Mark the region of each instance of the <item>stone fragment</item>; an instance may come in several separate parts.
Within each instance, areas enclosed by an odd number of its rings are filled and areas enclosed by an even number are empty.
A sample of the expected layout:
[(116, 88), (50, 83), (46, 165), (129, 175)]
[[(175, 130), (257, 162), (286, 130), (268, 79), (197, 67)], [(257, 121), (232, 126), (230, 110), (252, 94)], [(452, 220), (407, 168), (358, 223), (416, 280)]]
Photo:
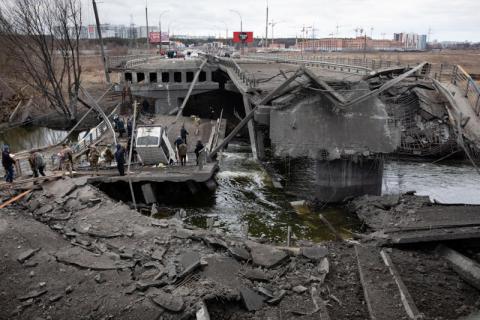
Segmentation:
[(23, 263), (30, 258), (37, 252), (41, 249), (39, 248), (35, 249), (30, 249), (23, 252), (17, 257), (17, 261), (18, 261), (21, 263)]
[(71, 285), (67, 286), (65, 289), (65, 293), (67, 294), (71, 294), (69, 293), (73, 292), (73, 289)]
[(207, 307), (206, 307), (205, 303), (202, 302), (200, 306), (200, 308), (196, 313), (196, 320), (210, 320), (210, 315), (209, 315)]
[(224, 240), (217, 237), (211, 236), (206, 236), (203, 238), (208, 245), (219, 248), (227, 249), (228, 247), (225, 241)]
[(269, 277), (266, 273), (259, 269), (249, 269), (244, 273), (244, 277), (251, 280), (256, 281), (269, 281)]
[(28, 207), (31, 212), (33, 212), (41, 206), (41, 203), (36, 199), (33, 200), (28, 203)]
[(95, 270), (111, 270), (118, 269), (131, 268), (134, 266), (134, 262), (122, 260), (118, 261), (113, 261), (108, 257), (104, 255), (97, 256), (91, 252), (86, 250), (79, 247), (71, 247), (55, 253), (57, 261), (78, 266), (83, 268)]
[(177, 231), (174, 233), (174, 237), (181, 239), (187, 239), (193, 236), (193, 232), (187, 229), (182, 228), (180, 229), (180, 228), (175, 230)]
[(294, 291), (296, 293), (301, 294), (308, 290), (309, 289), (301, 285), (298, 285), (294, 287), (293, 286), (292, 291)]
[(258, 287), (257, 290), (258, 292), (271, 299), (275, 298), (274, 297), (272, 291), (264, 287)]
[(261, 309), (263, 304), (263, 297), (258, 294), (252, 290), (249, 289), (244, 287), (242, 287), (238, 290), (240, 290), (240, 294), (245, 307), (248, 311), (255, 311)]
[(155, 261), (148, 261), (150, 262), (146, 262), (143, 266), (146, 268), (155, 268), (161, 270), (159, 269), (163, 269), (162, 265), (159, 262)]
[(184, 303), (183, 299), (179, 296), (175, 296), (169, 293), (159, 290), (155, 296), (151, 298), (154, 303), (167, 310), (174, 312), (178, 312), (182, 311), (184, 307)]
[(40, 296), (48, 292), (46, 291), (48, 290), (33, 290), (29, 292), (25, 295), (17, 298), (21, 301), (23, 301), (35, 298)]
[(94, 280), (98, 283), (100, 284), (101, 283), (107, 282), (106, 281), (102, 275), (102, 274), (99, 273), (95, 275)]
[(26, 268), (32, 268), (37, 266), (38, 264), (38, 262), (36, 262), (28, 261), (22, 265)]
[(164, 255), (166, 251), (166, 249), (164, 248), (158, 248), (153, 252), (151, 256), (153, 259), (161, 261), (162, 260)]
[(273, 298), (267, 301), (267, 303), (273, 305), (277, 304), (282, 300), (286, 293), (286, 291), (284, 290), (280, 290), (280, 292)]
[(328, 254), (328, 249), (322, 246), (314, 246), (312, 247), (305, 247), (301, 249), (301, 251), (302, 255), (311, 260), (318, 261), (324, 257)]
[(54, 302), (58, 301), (59, 300), (63, 297), (61, 294), (59, 294), (49, 297), (49, 301), (53, 303)]
[(250, 253), (244, 248), (239, 246), (232, 246), (228, 248), (228, 250), (232, 256), (236, 259), (240, 261), (244, 260), (246, 261), (251, 259)]
[(126, 286), (124, 293), (125, 291), (125, 294), (129, 295), (133, 294), (136, 290), (137, 288), (136, 284), (132, 284), (127, 287)]
[(54, 206), (46, 204), (48, 205), (45, 205), (39, 208), (35, 213), (39, 215), (42, 215), (49, 212), (53, 210), (53, 207)]
[(159, 227), (163, 228), (167, 228), (169, 225), (167, 221), (163, 220), (155, 220), (150, 223), (152, 224), (150, 225)]
[(270, 268), (278, 264), (288, 257), (286, 253), (280, 250), (273, 247), (264, 245), (257, 244), (253, 246), (252, 245), (251, 250), (252, 260), (255, 265), (264, 266), (262, 267)]
[(165, 286), (167, 284), (165, 281), (153, 280), (154, 281), (148, 280), (141, 280), (136, 282), (136, 288), (140, 291), (145, 291), (150, 288), (157, 288)]

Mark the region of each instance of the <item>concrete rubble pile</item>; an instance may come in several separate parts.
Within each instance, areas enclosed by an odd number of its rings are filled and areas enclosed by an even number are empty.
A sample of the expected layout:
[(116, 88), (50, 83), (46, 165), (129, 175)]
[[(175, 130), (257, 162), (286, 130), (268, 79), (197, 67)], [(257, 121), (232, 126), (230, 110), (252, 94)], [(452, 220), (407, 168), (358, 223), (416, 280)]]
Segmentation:
[(35, 191), (24, 200), (26, 211), (6, 210), (0, 219), (0, 234), (5, 243), (0, 248), (5, 265), (0, 279), (2, 304), (1, 314), (9, 314), (11, 319), (39, 318), (44, 319), (64, 318), (75, 310), (79, 314), (73, 318), (90, 319), (148, 319), (161, 315), (164, 319), (179, 318), (213, 319), (227, 311), (245, 319), (280, 310), (299, 319), (317, 313), (328, 319), (326, 305), (331, 294), (323, 284), (330, 268), (327, 249), (322, 246), (295, 248), (278, 247), (249, 240), (226, 236), (218, 232), (190, 227), (178, 219), (160, 220), (141, 215), (124, 204), (114, 202), (86, 182), (85, 178), (65, 179), (44, 184), (40, 190)]

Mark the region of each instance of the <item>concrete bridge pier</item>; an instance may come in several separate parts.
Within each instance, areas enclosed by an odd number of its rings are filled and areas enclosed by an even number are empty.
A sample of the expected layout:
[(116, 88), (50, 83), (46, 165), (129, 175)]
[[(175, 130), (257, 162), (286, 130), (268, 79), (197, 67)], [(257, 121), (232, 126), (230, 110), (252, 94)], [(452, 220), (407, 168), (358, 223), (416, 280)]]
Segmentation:
[(285, 178), (285, 190), (296, 195), (305, 197), (307, 199), (321, 202), (336, 203), (340, 202), (349, 197), (367, 194), (372, 195), (381, 195), (384, 162), (383, 158), (336, 159), (331, 161), (307, 158), (285, 159), (277, 163)]

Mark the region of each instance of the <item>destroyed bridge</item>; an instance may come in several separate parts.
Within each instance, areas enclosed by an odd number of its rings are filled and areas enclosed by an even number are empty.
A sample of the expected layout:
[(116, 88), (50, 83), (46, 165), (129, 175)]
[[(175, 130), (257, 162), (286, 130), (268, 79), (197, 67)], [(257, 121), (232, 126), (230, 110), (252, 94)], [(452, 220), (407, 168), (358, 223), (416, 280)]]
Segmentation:
[(307, 195), (320, 201), (337, 202), (347, 197), (364, 194), (380, 194), (384, 155), (395, 153), (405, 156), (438, 158), (461, 152), (472, 158), (478, 157), (480, 145), (480, 88), (460, 66), (435, 65), (425, 62), (412, 66), (395, 65), (390, 62), (355, 60), (329, 62), (314, 58), (305, 60), (298, 56), (248, 55), (236, 60), (209, 54), (202, 54), (199, 59), (164, 59), (159, 56), (108, 57), (109, 70), (121, 72), (121, 82), (117, 90), (129, 87), (133, 95), (150, 101), (149, 113), (195, 115), (202, 117), (221, 114), (230, 122), (229, 135), (210, 152), (211, 158), (247, 127), (254, 158), (261, 160), (289, 158), (294, 166), (296, 159), (309, 162), (311, 170), (306, 174), (296, 172), (295, 180), (311, 193)]

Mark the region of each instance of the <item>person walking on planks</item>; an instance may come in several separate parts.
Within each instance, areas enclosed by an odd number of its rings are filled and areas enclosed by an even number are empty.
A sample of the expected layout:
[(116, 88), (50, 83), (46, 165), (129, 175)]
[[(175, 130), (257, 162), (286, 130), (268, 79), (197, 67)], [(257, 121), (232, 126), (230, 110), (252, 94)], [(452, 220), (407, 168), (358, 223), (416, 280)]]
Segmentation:
[(90, 165), (93, 171), (94, 171), (94, 175), (98, 175), (98, 163), (100, 155), (98, 150), (96, 146), (92, 145), (91, 145), (89, 149), (89, 159)]
[(106, 167), (110, 167), (112, 160), (113, 162), (114, 156), (114, 155), (111, 149), (111, 144), (108, 144), (106, 148), (103, 153), (104, 159), (105, 159), (105, 163)]
[(180, 131), (180, 135), (185, 144), (187, 144), (187, 135), (189, 135), (188, 131), (186, 130), (184, 125), (182, 125), (182, 127)]
[(39, 176), (39, 172), (41, 176), (45, 176), (44, 170), (45, 168), (45, 162), (42, 155), (38, 152), (34, 151), (31, 151), (30, 154), (29, 159), (28, 159), (33, 175), (35, 178)]
[(70, 175), (70, 177), (73, 177), (73, 153), (70, 147), (65, 143), (61, 146), (63, 146), (61, 153), (63, 156), (63, 166), (62, 170), (69, 171)]
[(125, 175), (125, 171), (124, 167), (125, 163), (125, 149), (120, 145), (122, 144), (117, 144), (116, 146), (115, 159), (117, 163), (117, 168), (121, 177)]
[(4, 145), (2, 153), (2, 164), (5, 170), (6, 174), (5, 178), (6, 182), (12, 183), (13, 181), (15, 160), (10, 153), (8, 145)]
[(202, 140), (198, 140), (194, 151), (196, 156), (196, 161), (197, 165), (199, 165), (199, 161), (200, 153), (204, 148), (204, 146), (201, 141)]

